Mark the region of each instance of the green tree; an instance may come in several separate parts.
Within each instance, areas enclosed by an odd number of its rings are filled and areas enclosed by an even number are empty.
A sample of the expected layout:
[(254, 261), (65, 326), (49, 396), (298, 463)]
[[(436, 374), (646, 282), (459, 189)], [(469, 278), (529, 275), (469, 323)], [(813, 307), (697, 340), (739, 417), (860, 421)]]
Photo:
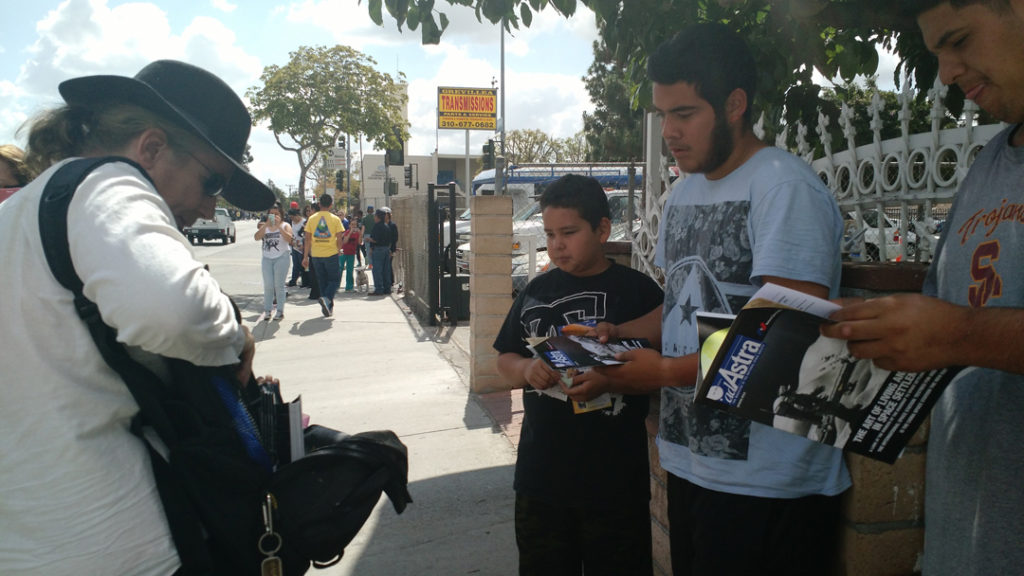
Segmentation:
[(537, 129), (517, 129), (505, 133), (505, 156), (508, 164), (541, 163), (555, 162), (556, 158), (557, 141), (544, 132)]
[(555, 140), (555, 162), (562, 163), (582, 163), (587, 161), (590, 155), (588, 142), (583, 130), (571, 136), (561, 139)]
[[(633, 109), (649, 105), (651, 91), (645, 75), (646, 57), (654, 48), (684, 26), (699, 22), (722, 22), (748, 39), (758, 61), (760, 90), (757, 102), (768, 118), (768, 130), (814, 111), (821, 99), (820, 88), (811, 81), (815, 68), (825, 77), (851, 80), (857, 75), (875, 75), (878, 65), (877, 44), (893, 51), (902, 59), (896, 73), (906, 70), (916, 81), (921, 99), (934, 80), (938, 64), (923, 46), (916, 24), (899, 13), (902, 2), (887, 0), (631, 0), (624, 2), (609, 0), (447, 0), (448, 4), (474, 7), (478, 20), (502, 23), (509, 30), (531, 25), (534, 12), (549, 9), (570, 18), (581, 4), (595, 12), (599, 33), (611, 60), (622, 67), (630, 90)], [(438, 43), (447, 21), (432, 0), (388, 0), (383, 4), (399, 26), (429, 26), (437, 34), (423, 34), (423, 43)], [(955, 117), (961, 112), (963, 94), (952, 86), (947, 103)], [(374, 21), (382, 25), (382, 0), (368, 0), (368, 8)]]
[(633, 107), (630, 88), (622, 68), (612, 59), (612, 55), (603, 42), (599, 41), (593, 44), (594, 60), (583, 80), (595, 107), (593, 114), (583, 113), (584, 133), (588, 147), (587, 160), (596, 162), (623, 161), (641, 158), (643, 153), (642, 136), (644, 110)]
[(265, 68), (261, 77), (262, 86), (251, 87), (247, 92), (254, 122), (267, 122), (280, 147), (295, 153), (299, 171), (299, 196), (305, 199), (306, 179), (312, 177), (317, 191), (323, 189), (324, 178), (334, 178), (321, 167), (326, 153), (343, 134), (363, 135), (381, 149), (399, 147), (400, 141), (408, 138), (408, 125), (401, 116), (406, 97), (402, 85), (388, 74), (377, 71), (373, 59), (347, 46), (338, 45), (333, 47), (301, 47), (290, 55), (290, 61), (284, 66), (271, 65)]

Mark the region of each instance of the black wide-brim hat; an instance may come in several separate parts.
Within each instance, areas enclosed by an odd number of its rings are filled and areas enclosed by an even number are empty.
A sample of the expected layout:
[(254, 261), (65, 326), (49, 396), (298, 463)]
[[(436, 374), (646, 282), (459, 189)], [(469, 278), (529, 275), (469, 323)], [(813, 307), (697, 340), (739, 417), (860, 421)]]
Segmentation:
[(133, 104), (151, 111), (198, 136), (222, 156), (235, 165), (236, 169), (222, 193), (226, 200), (243, 210), (261, 211), (269, 208), (276, 200), (274, 193), (245, 169), (242, 162), (252, 123), (252, 119), (242, 101), (224, 81), (206, 70), (183, 62), (171, 60), (160, 60), (147, 65), (132, 78), (112, 75), (87, 76), (64, 81), (59, 86), (59, 93), (69, 105), (92, 108), (102, 104), (119, 103)]

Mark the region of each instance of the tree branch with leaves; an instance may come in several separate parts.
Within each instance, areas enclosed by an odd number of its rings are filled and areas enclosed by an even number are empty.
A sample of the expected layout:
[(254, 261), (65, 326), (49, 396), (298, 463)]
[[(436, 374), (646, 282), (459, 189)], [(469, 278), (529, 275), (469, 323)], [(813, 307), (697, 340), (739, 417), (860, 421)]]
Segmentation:
[(272, 65), (265, 68), (260, 79), (262, 86), (251, 87), (247, 92), (254, 123), (266, 122), (280, 147), (294, 153), (299, 170), (299, 195), (304, 198), (307, 180), (311, 175), (318, 184), (322, 178), (314, 171), (342, 134), (362, 135), (382, 149), (400, 146), (400, 140), (408, 139), (408, 125), (402, 115), (406, 97), (400, 74), (397, 81), (388, 74), (379, 72), (373, 59), (347, 46), (338, 45), (333, 47), (302, 47), (291, 53), (289, 62), (283, 66)]

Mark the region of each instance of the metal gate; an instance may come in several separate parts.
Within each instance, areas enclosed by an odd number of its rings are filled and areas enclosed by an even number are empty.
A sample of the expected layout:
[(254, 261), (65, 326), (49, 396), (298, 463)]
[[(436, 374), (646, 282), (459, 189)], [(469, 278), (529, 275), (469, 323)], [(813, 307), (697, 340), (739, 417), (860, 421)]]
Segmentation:
[[(442, 186), (428, 184), (427, 216), (428, 220), (428, 267), (429, 273), (428, 294), (431, 316), (431, 324), (445, 323), (456, 324), (460, 320), (467, 320), (469, 316), (469, 276), (457, 274), (455, 254), (457, 245), (456, 224), (456, 201), (455, 182)], [(447, 199), (437, 199), (437, 190), (447, 190)], [(445, 220), (449, 223), (447, 239), (443, 237)]]

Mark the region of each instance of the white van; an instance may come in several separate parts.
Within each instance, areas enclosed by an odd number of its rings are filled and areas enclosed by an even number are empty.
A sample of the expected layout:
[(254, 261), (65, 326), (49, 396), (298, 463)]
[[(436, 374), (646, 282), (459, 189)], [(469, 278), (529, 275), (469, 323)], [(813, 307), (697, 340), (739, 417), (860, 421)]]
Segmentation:
[(236, 242), (236, 228), (234, 223), (231, 219), (227, 209), (218, 207), (212, 220), (201, 218), (197, 219), (191, 226), (185, 227), (182, 231), (192, 244), (201, 244), (208, 239), (220, 239), (223, 244)]

